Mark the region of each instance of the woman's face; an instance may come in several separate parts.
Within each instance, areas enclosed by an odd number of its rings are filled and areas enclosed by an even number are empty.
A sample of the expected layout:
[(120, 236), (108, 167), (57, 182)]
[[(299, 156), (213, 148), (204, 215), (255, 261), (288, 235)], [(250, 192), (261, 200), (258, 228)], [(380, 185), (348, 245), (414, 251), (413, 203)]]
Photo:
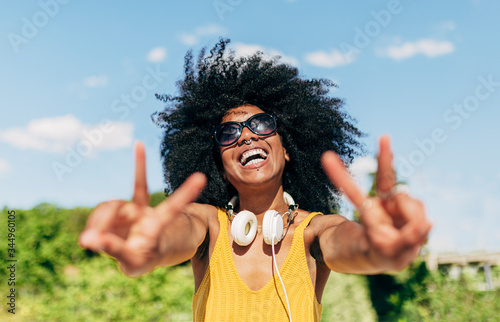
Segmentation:
[[(290, 161), (285, 149), (282, 145), (281, 138), (276, 132), (267, 136), (261, 136), (254, 133), (244, 126), (241, 135), (235, 143), (229, 146), (224, 147), (220, 147), (221, 158), (227, 180), (241, 193), (242, 189), (257, 187), (264, 187), (269, 184), (280, 185), (286, 161)], [(252, 105), (245, 105), (229, 110), (223, 118), (222, 123), (231, 121), (238, 122), (243, 122), (255, 114), (264, 113), (264, 111), (257, 107)]]

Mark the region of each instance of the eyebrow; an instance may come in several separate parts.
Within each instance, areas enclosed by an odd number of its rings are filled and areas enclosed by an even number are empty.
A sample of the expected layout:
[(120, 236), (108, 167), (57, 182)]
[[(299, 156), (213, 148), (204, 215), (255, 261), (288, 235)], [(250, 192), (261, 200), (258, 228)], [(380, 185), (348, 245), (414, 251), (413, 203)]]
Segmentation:
[(224, 117), (229, 116), (233, 114), (237, 115), (242, 114), (250, 114), (246, 111), (245, 111), (237, 110), (239, 111), (230, 110), (228, 111), (227, 111), (225, 115), (224, 116)]
[(233, 115), (246, 115), (251, 114), (246, 111), (240, 111), (242, 110), (237, 111), (229, 110), (223, 117), (221, 121), (224, 122), (224, 119)]

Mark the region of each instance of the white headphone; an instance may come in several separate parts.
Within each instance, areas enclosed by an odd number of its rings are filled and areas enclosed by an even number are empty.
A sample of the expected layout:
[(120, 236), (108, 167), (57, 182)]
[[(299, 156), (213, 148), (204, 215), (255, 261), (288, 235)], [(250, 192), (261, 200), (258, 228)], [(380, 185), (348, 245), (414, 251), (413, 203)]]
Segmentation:
[[(269, 245), (277, 244), (284, 237), (293, 218), (293, 211), (298, 208), (293, 199), (287, 192), (283, 192), (283, 197), (289, 208), (287, 213), (280, 213), (275, 210), (268, 210), (264, 215), (262, 226), (262, 231), (265, 242)], [(231, 232), (233, 239), (238, 245), (243, 246), (249, 245), (255, 238), (257, 230), (257, 219), (254, 213), (247, 210), (240, 211), (238, 214), (234, 215), (234, 205), (237, 201), (239, 197), (235, 196), (227, 203), (226, 207), (229, 218), (232, 222), (231, 227)], [(286, 229), (283, 233), (283, 215), (288, 214), (288, 220)]]

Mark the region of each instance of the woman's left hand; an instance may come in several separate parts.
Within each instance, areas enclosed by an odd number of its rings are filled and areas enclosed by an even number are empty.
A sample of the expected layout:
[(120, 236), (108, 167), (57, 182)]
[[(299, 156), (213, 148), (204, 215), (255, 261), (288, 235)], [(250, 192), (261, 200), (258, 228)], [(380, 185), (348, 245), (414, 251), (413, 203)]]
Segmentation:
[(408, 194), (397, 191), (397, 184), (395, 172), (392, 165), (392, 154), (388, 136), (383, 136), (380, 141), (376, 179), (377, 197), (367, 197), (353, 180), (339, 157), (332, 150), (323, 154), (322, 163), (325, 171), (334, 185), (350, 200), (360, 213), (360, 219), (366, 233), (370, 258), (376, 266), (383, 270), (395, 269), (399, 270), (411, 263), (418, 254), (432, 226), (426, 217), (424, 206), (422, 202), (409, 196)]

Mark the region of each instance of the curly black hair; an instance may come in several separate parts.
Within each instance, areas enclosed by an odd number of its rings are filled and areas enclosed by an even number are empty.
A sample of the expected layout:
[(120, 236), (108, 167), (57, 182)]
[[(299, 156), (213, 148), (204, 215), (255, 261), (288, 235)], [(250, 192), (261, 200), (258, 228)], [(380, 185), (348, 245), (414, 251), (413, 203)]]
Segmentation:
[(347, 164), (363, 150), (359, 138), (364, 135), (355, 126), (355, 120), (342, 109), (343, 103), (341, 99), (328, 96), (329, 89), (337, 85), (326, 79), (302, 79), (295, 67), (279, 62), (279, 56), (269, 60), (260, 52), (248, 57), (236, 57), (234, 51), (228, 49), (229, 39), (221, 39), (208, 54), (202, 48), (195, 65), (192, 51), (188, 51), (185, 57), (185, 77), (177, 83), (179, 94), (175, 96), (155, 94), (157, 98), (167, 104), (165, 109), (153, 115), (153, 119), (164, 131), (161, 149), (165, 180), (169, 189), (174, 190), (193, 172), (199, 171), (205, 174), (208, 180), (207, 185), (197, 201), (223, 207), (236, 192), (232, 186), (223, 180), (221, 174), (223, 170), (218, 146), (211, 137), (211, 130), (219, 124), (229, 109), (244, 105), (254, 105), (266, 112), (273, 113), (278, 117), (278, 133), (290, 157), (285, 168), (283, 179), (284, 190), (290, 193), (302, 209), (329, 213), (337, 208), (337, 191), (323, 171), (320, 159), (323, 152), (333, 149)]

